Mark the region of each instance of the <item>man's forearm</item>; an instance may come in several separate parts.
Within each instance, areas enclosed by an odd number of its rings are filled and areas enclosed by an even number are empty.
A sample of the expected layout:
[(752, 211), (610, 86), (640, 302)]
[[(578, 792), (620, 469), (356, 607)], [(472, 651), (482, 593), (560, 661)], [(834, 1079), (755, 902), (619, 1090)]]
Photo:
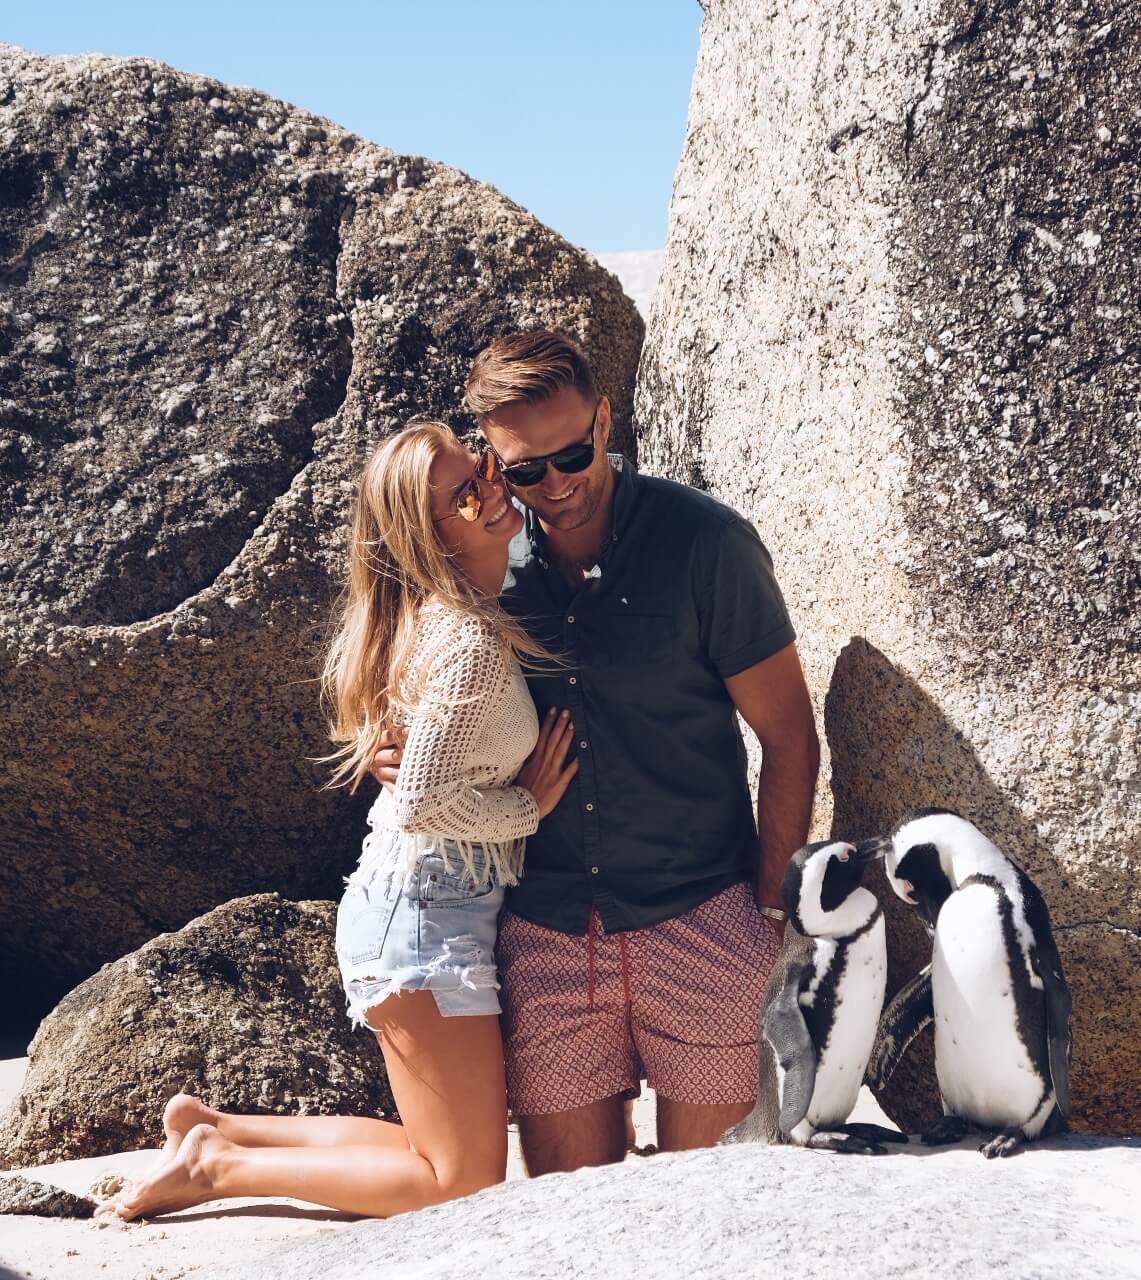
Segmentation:
[(757, 799), (758, 848), (754, 879), (754, 891), (759, 906), (780, 906), (780, 883), (790, 858), (806, 841), (810, 824), (816, 780), (819, 768), (819, 746), (815, 734), (801, 742), (781, 744), (763, 751)]

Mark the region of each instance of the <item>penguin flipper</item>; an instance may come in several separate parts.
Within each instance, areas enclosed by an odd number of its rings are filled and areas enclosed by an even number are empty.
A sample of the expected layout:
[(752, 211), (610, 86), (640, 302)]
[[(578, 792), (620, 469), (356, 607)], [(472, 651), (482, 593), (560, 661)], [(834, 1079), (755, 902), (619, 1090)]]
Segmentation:
[(933, 1004), (930, 963), (894, 995), (882, 1016), (865, 1075), (866, 1082), (874, 1089), (882, 1088), (890, 1079), (911, 1043), (933, 1019)]
[(1026, 919), (1035, 939), (1031, 960), (1034, 968), (1043, 985), (1046, 1015), (1048, 1056), (1051, 1078), (1057, 1109), (1067, 1121), (1071, 1114), (1069, 1075), (1072, 1053), (1072, 1034), (1070, 1022), (1072, 998), (1064, 977), (1060, 957), (1052, 933), (1048, 912), (1043, 897), (1031, 880), (1017, 867)]
[(813, 972), (811, 963), (807, 960), (791, 963), (782, 987), (765, 1012), (762, 1021), (762, 1032), (773, 1052), (781, 1073), (779, 1128), (786, 1140), (807, 1114), (815, 1086), (816, 1051), (803, 1016), (799, 1001), (801, 987)]

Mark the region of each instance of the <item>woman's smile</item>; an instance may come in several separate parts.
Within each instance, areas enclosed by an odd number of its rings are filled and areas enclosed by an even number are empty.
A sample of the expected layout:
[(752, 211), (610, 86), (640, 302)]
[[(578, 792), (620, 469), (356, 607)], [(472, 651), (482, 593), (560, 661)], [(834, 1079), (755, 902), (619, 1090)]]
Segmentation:
[(500, 496), (500, 504), (488, 517), (485, 522), (485, 528), (490, 528), (497, 524), (508, 512), (511, 508), (511, 504), (508, 503), (504, 497)]

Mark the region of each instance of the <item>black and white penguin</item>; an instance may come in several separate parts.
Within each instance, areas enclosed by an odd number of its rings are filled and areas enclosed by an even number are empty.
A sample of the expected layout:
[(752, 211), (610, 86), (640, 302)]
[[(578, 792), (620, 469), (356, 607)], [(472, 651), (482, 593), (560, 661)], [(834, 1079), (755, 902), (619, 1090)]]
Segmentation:
[(791, 1144), (843, 1152), (883, 1154), (883, 1141), (908, 1141), (904, 1135), (877, 1125), (845, 1124), (859, 1093), (884, 1001), (886, 980), (886, 940), (882, 910), (874, 895), (860, 884), (866, 865), (882, 853), (882, 841), (858, 846), (844, 842), (817, 842), (800, 849), (791, 859), (782, 883), (781, 899), (789, 918), (789, 937), (763, 997), (758, 1030), (758, 1097), (753, 1112), (724, 1135), (721, 1143)]
[(947, 810), (926, 810), (906, 818), (887, 841), (884, 870), (895, 893), (918, 910), (933, 937), (932, 963), (895, 996), (884, 1015), (868, 1075), (873, 1088), (885, 1083), (915, 1035), (934, 1019), (936, 1072), (945, 1114), (922, 1138), (929, 1145), (957, 1142), (970, 1126), (997, 1133), (979, 1148), (986, 1157), (1007, 1156), (1028, 1140), (1063, 1131), (1070, 1113), (1071, 1001), (1043, 897), (1025, 873), (970, 822)]

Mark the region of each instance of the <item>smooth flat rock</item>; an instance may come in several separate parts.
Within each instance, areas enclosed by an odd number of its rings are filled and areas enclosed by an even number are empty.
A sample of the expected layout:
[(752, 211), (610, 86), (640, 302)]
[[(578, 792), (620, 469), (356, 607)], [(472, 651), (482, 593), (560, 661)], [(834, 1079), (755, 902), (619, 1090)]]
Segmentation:
[(810, 1280), (851, 1277), (951, 1277), (991, 1275), (1017, 1280), (1078, 1275), (1097, 1280), (1141, 1275), (1141, 1231), (1135, 1209), (1141, 1186), (1141, 1143), (1071, 1137), (1002, 1161), (987, 1161), (970, 1145), (930, 1154), (915, 1146), (897, 1155), (867, 1158), (754, 1146), (693, 1152), (502, 1186), (461, 1201), (385, 1221), (368, 1221), (234, 1268), (203, 1267), (192, 1275), (198, 1280), (355, 1280), (382, 1274), (420, 1280), (493, 1273), (507, 1280), (569, 1280), (573, 1277), (685, 1277), (689, 1280), (736, 1280), (744, 1276), (787, 1275)]
[[(154, 1220), (126, 1224), (105, 1215), (88, 1221), (28, 1217), (8, 1218), (0, 1237), (0, 1280), (9, 1280), (1, 1264), (6, 1263), (31, 1280), (89, 1280), (98, 1274), (120, 1280), (174, 1280), (203, 1265), (252, 1265), (259, 1254), (312, 1237), (325, 1238), (359, 1219), (288, 1198), (266, 1199), (240, 1198), (212, 1203)], [(96, 1188), (144, 1176), (161, 1158), (155, 1149), (50, 1164), (17, 1171), (27, 1177), (56, 1185), (77, 1195), (98, 1198)], [(651, 1090), (634, 1103), (634, 1119), (639, 1145), (654, 1142), (655, 1099)], [(525, 1179), (515, 1125), (508, 1130), (508, 1181)]]

